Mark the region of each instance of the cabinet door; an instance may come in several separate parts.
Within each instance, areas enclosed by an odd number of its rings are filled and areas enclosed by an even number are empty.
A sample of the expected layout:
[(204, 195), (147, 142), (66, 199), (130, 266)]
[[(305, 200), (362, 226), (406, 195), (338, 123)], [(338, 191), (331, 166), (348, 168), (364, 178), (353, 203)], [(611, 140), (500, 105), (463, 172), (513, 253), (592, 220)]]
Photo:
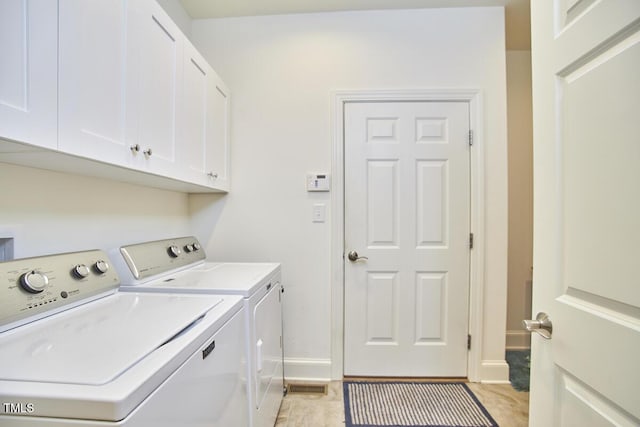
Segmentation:
[(60, 0), (59, 85), (59, 149), (65, 152), (118, 164), (127, 164), (131, 155), (125, 133), (126, 81), (125, 31), (126, 13), (126, 1), (100, 0)]
[(177, 154), (178, 162), (184, 166), (187, 180), (205, 184), (207, 180), (205, 165), (206, 145), (210, 136), (206, 125), (208, 117), (207, 112), (210, 107), (207, 102), (207, 86), (211, 70), (206, 62), (189, 42), (185, 42), (184, 49), (184, 73), (183, 100), (179, 114), (180, 144)]
[(128, 91), (130, 97), (127, 102), (129, 110), (127, 114), (128, 121), (127, 132), (130, 139), (140, 146), (139, 166), (149, 171), (171, 177), (176, 177), (175, 159), (177, 134), (176, 116), (181, 98), (183, 63), (182, 49), (184, 36), (160, 6), (154, 0), (139, 0), (132, 6), (132, 13), (128, 21), (128, 78), (129, 82)]
[(183, 100), (179, 114), (180, 143), (177, 153), (178, 164), (185, 165), (188, 181), (226, 191), (228, 190), (228, 163), (229, 159), (228, 140), (228, 90), (221, 80), (204, 59), (189, 42), (185, 40), (184, 49), (184, 73)]
[(208, 111), (207, 126), (207, 132), (210, 136), (207, 142), (205, 157), (205, 168), (209, 176), (212, 181), (212, 185), (221, 190), (228, 191), (230, 184), (230, 157), (229, 134), (230, 102), (230, 94), (228, 88), (212, 69), (209, 77), (207, 88), (207, 97), (210, 108)]
[(50, 0), (1, 0), (0, 5), (0, 57), (2, 61), (0, 68), (0, 137), (49, 148), (56, 148), (57, 144), (56, 102), (57, 98), (57, 2)]

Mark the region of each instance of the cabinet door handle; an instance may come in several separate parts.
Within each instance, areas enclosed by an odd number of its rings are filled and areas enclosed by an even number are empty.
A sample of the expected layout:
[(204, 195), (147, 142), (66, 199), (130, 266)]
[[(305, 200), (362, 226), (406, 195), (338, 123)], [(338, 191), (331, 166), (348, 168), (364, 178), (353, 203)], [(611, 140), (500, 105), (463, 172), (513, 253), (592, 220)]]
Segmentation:
[(139, 144), (135, 144), (135, 145), (130, 146), (130, 150), (134, 153), (136, 153), (140, 151), (140, 146)]
[(146, 149), (148, 150), (143, 151), (143, 152), (147, 157), (151, 157), (153, 153), (151, 148)]
[(210, 178), (217, 179), (218, 177), (218, 173), (216, 172), (210, 172), (206, 175), (209, 176)]

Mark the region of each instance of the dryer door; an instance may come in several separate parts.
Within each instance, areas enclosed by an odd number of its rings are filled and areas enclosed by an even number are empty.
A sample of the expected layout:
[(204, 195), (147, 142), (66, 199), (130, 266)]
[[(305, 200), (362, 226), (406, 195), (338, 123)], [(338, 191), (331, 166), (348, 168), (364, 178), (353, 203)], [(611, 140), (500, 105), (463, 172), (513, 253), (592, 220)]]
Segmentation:
[(281, 286), (278, 282), (271, 289), (254, 307), (253, 317), (255, 334), (254, 338), (255, 354), (254, 358), (255, 399), (256, 409), (260, 409), (264, 402), (270, 400), (268, 396), (272, 395), (277, 396), (278, 402), (282, 397), (283, 385), (282, 362), (283, 356), (281, 339), (282, 338)]

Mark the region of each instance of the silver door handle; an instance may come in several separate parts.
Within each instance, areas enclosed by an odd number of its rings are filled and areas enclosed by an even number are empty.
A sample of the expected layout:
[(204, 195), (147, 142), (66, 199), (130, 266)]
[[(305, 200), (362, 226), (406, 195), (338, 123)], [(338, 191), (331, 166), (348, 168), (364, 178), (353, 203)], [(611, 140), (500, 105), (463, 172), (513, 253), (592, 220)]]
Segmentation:
[(547, 339), (551, 339), (552, 329), (552, 323), (546, 313), (541, 312), (536, 315), (536, 320), (523, 320), (523, 324), (525, 329), (530, 332), (535, 332), (542, 336), (543, 338)]
[(353, 250), (349, 252), (347, 256), (350, 261), (355, 262), (362, 259), (364, 260), (368, 260), (368, 257), (363, 256), (359, 256), (357, 252), (354, 250)]

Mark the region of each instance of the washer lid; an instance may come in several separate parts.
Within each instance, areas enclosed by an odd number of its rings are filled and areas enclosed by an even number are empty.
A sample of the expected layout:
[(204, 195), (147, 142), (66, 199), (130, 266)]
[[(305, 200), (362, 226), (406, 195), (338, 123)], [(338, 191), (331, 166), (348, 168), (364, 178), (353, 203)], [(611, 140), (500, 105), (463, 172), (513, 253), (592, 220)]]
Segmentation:
[(208, 311), (222, 301), (221, 297), (157, 294), (118, 293), (10, 331), (0, 334), (0, 380), (91, 385), (100, 385), (109, 383), (199, 319)]

